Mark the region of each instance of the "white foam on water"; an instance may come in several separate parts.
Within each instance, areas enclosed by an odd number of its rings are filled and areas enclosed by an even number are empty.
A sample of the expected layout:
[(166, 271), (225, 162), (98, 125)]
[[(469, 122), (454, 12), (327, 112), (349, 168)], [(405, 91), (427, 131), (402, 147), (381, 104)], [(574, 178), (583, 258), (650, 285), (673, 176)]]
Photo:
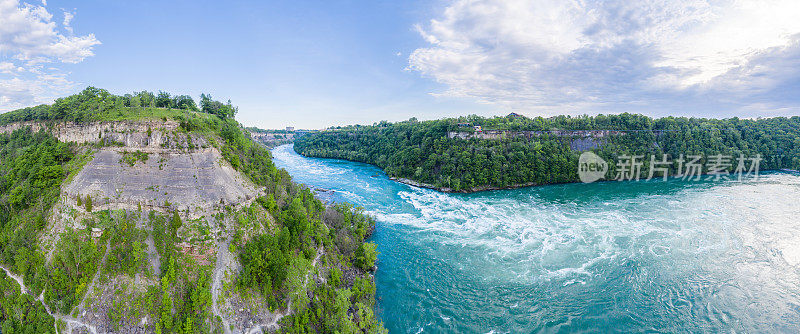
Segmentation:
[[(573, 186), (481, 193), (468, 195), (443, 193), (388, 183), (383, 178), (370, 178), (351, 165), (356, 174), (327, 179), (339, 186), (344, 178), (353, 184), (341, 195), (358, 203), (377, 203), (367, 212), (378, 219), (379, 227), (401, 232), (398, 236), (414, 250), (414, 260), (436, 262), (425, 270), (434, 270), (458, 288), (420, 288), (425, 295), (436, 296), (434, 305), (457, 313), (464, 298), (497, 287), (496, 293), (510, 293), (497, 303), (476, 298), (471, 301), (483, 308), (506, 304), (505, 309), (527, 310), (525, 316), (512, 319), (524, 325), (533, 319), (528, 312), (548, 312), (546, 308), (531, 308), (528, 299), (540, 296), (525, 294), (535, 287), (544, 287), (546, 292), (537, 303), (557, 305), (546, 296), (570, 299), (570, 307), (588, 307), (582, 311), (606, 310), (609, 297), (615, 302), (608, 314), (598, 316), (631, 317), (633, 324), (659, 322), (665, 331), (697, 331), (723, 329), (740, 332), (782, 331), (799, 328), (800, 278), (800, 176), (784, 174), (763, 175), (759, 181), (676, 184), (671, 186), (657, 184), (640, 192), (625, 192), (627, 185), (612, 183), (586, 186), (604, 190), (587, 197), (572, 194), (552, 195), (585, 189)], [(438, 314), (409, 323), (407, 328), (436, 331), (467, 320), (492, 322), (467, 308), (449, 325)], [(574, 319), (590, 320), (557, 313), (564, 328), (569, 328)], [(476, 332), (505, 330), (510, 327), (493, 323)], [(408, 277), (412, 279), (436, 273), (411, 271)], [(408, 263), (383, 263), (384, 267), (403, 268)], [(374, 194), (380, 191), (383, 197), (377, 200)]]
[[(800, 264), (800, 247), (794, 239), (787, 239), (780, 230), (790, 228), (788, 235), (800, 235), (800, 226), (786, 226), (789, 216), (800, 217), (800, 209), (793, 213), (786, 211), (787, 203), (777, 203), (768, 196), (752, 196), (746, 192), (763, 188), (763, 180), (758, 182), (733, 183), (708, 187), (690, 187), (667, 194), (645, 194), (624, 198), (617, 202), (555, 203), (535, 198), (501, 197), (486, 195), (460, 196), (416, 188), (399, 192), (398, 196), (416, 209), (418, 213), (391, 213), (375, 210), (371, 212), (382, 222), (412, 226), (431, 241), (454, 247), (469, 248), (486, 254), (482, 263), (488, 271), (501, 269), (510, 273), (501, 277), (523, 280), (549, 279), (593, 275), (601, 264), (628, 258), (668, 258), (692, 256), (702, 256), (755, 242), (762, 245), (766, 242), (779, 250), (788, 263)], [(796, 186), (775, 182), (783, 194), (795, 187), (796, 196), (800, 196)], [(732, 225), (729, 221), (743, 218), (747, 224)], [(475, 266), (462, 263), (453, 266), (475, 270)], [(454, 257), (450, 261), (476, 261)], [(761, 235), (758, 240), (750, 240), (755, 235)]]
[(514, 263), (512, 268), (507, 268), (520, 278), (531, 276), (547, 279), (572, 275), (590, 275), (588, 268), (601, 261), (614, 258), (620, 250), (615, 248), (614, 239), (617, 235), (637, 236), (651, 232), (652, 228), (646, 226), (632, 230), (613, 226), (631, 224), (626, 217), (617, 212), (602, 212), (595, 216), (567, 214), (559, 207), (536, 202), (526, 203), (515, 199), (457, 198), (453, 196), (422, 189), (406, 192), (400, 192), (399, 196), (420, 211), (417, 215), (405, 213), (399, 214), (376, 213), (377, 218), (382, 221), (413, 226), (421, 231), (432, 232), (438, 242), (463, 247), (481, 248), (500, 265)]
[(292, 145), (284, 145), (276, 148), (271, 151), (274, 159), (280, 160), (282, 164), (298, 169), (303, 169), (303, 172), (311, 175), (325, 177), (327, 178), (331, 176), (342, 175), (349, 171), (345, 168), (335, 167), (328, 163), (320, 161), (305, 158), (295, 153)]

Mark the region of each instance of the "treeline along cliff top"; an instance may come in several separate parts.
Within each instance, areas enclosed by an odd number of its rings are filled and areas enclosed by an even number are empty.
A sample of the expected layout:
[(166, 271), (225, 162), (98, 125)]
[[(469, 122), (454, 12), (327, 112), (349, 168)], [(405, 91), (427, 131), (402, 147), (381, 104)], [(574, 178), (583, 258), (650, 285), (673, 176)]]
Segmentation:
[[(648, 172), (650, 156), (657, 156), (659, 161), (665, 153), (672, 159), (696, 154), (702, 157), (700, 163), (706, 163), (708, 158), (719, 154), (734, 157), (733, 169), (739, 156), (762, 156), (761, 169), (800, 169), (800, 117), (752, 119), (714, 119), (675, 117), (654, 118), (628, 113), (618, 115), (537, 117), (529, 118), (514, 114), (503, 117), (487, 118), (475, 116), (426, 121), (410, 120), (396, 123), (382, 122), (373, 125), (338, 127), (296, 138), (294, 149), (304, 156), (343, 159), (377, 165), (390, 176), (446, 191), (472, 191), (558, 183), (578, 182), (578, 158), (583, 151), (593, 151), (610, 163), (609, 176), (617, 173), (615, 162), (621, 156), (644, 155), (643, 174)], [(670, 166), (669, 175), (678, 174), (677, 166)]]

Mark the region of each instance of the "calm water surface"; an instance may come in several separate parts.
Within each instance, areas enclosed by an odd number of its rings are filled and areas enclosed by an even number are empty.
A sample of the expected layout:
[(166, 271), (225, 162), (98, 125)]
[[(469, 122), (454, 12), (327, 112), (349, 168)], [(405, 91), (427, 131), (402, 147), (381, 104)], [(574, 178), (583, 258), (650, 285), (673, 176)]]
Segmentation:
[(618, 182), (560, 185), (468, 194), (446, 194), (392, 182), (377, 167), (344, 161), (301, 157), (288, 145), (273, 149), (274, 163), (290, 172), (297, 182), (334, 191), (322, 196), (334, 201), (347, 201), (363, 207), (378, 220), (374, 241), (380, 253), (376, 277), (379, 314), (391, 333), (450, 332), (474, 333), (607, 331), (642, 332), (800, 332), (800, 176), (778, 173), (762, 175), (760, 179), (741, 182)]

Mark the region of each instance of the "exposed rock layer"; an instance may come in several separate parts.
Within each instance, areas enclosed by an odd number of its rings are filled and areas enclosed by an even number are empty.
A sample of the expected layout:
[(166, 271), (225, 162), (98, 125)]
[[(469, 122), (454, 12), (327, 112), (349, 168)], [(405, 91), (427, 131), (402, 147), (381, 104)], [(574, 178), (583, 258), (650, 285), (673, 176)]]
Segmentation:
[(143, 208), (167, 209), (167, 205), (180, 210), (202, 211), (223, 205), (235, 204), (247, 201), (255, 197), (257, 192), (254, 186), (239, 173), (228, 165), (216, 149), (208, 149), (187, 153), (158, 152), (150, 154), (146, 161), (138, 161), (132, 166), (122, 161), (122, 149), (112, 148), (105, 148), (95, 153), (93, 160), (86, 165), (64, 189), (68, 197), (75, 199), (89, 195), (93, 198), (96, 208), (127, 209), (137, 209), (140, 204)]
[[(103, 146), (64, 189), (65, 196), (77, 202), (77, 197), (91, 195), (95, 209), (154, 209), (160, 211), (177, 209), (191, 211), (193, 216), (216, 209), (224, 205), (245, 203), (256, 197), (259, 191), (247, 178), (231, 167), (212, 144), (215, 139), (202, 134), (179, 131), (179, 123), (174, 121), (141, 120), (137, 121), (94, 122), (77, 123), (73, 122), (21, 122), (0, 126), (0, 133), (7, 133), (21, 128), (30, 127), (32, 131), (47, 130), (61, 142), (102, 144)], [(137, 160), (132, 166), (121, 159), (126, 152), (130, 153), (137, 151), (147, 155), (147, 160)]]
[(122, 146), (134, 148), (151, 147), (158, 148), (164, 144), (165, 136), (170, 132), (178, 129), (179, 124), (174, 121), (129, 121), (76, 123), (72, 122), (35, 122), (31, 121), (8, 124), (0, 127), (0, 132), (5, 133), (29, 126), (35, 132), (45, 128), (60, 141), (65, 142), (88, 143), (95, 143), (104, 141), (117, 143)]

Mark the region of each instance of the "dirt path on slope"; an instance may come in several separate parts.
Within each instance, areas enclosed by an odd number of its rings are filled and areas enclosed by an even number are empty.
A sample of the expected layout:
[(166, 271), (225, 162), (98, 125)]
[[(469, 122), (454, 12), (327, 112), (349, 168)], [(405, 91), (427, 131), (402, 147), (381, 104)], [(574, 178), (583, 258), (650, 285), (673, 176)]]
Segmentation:
[(149, 262), (152, 266), (153, 271), (156, 277), (160, 277), (161, 273), (161, 269), (160, 256), (158, 253), (154, 243), (154, 239), (151, 230), (146, 239), (145, 238), (145, 243), (147, 247), (147, 251), (148, 257)]
[(231, 240), (230, 236), (229, 238), (222, 242), (217, 244), (217, 260), (213, 271), (212, 294), (212, 310), (213, 314), (221, 319), (223, 330), (225, 334), (231, 334), (230, 327), (228, 320), (223, 316), (219, 310), (219, 297), (223, 278), (225, 273), (233, 262), (233, 258), (229, 251), (229, 247)]
[[(58, 328), (58, 321), (64, 321), (67, 325), (67, 329), (66, 333), (71, 333), (73, 329), (84, 327), (92, 334), (97, 334), (97, 330), (95, 326), (83, 322), (78, 319), (65, 315), (61, 315), (51, 311), (48, 305), (44, 301), (44, 289), (42, 292), (35, 300), (41, 302), (48, 314), (54, 317), (55, 321), (54, 324), (56, 333), (59, 333)], [(30, 292), (24, 284), (23, 279), (9, 271), (8, 269), (1, 265), (0, 267), (7, 275), (13, 279), (20, 285), (20, 289), (22, 293), (30, 295)]]

